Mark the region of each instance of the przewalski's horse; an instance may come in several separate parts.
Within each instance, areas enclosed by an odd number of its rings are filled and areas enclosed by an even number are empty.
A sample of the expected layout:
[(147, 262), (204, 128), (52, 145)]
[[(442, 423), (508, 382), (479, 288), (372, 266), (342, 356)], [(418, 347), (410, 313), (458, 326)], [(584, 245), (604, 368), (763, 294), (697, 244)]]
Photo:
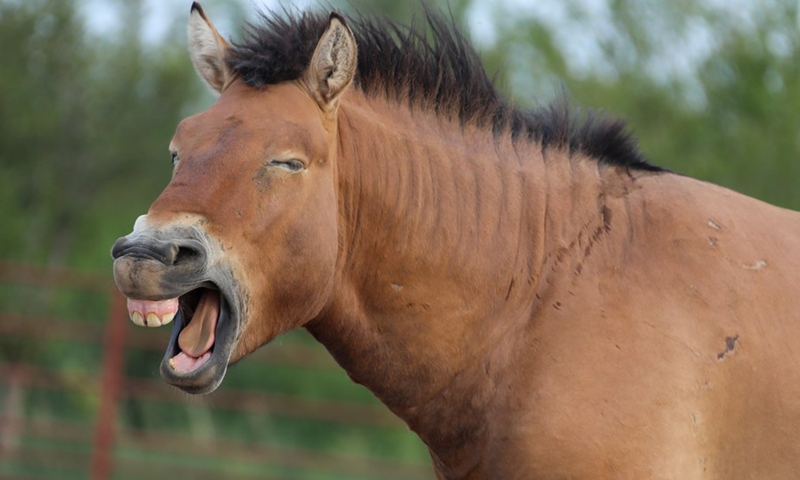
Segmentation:
[(174, 177), (149, 210), (113, 248), (115, 277), (137, 325), (158, 326), (174, 321), (174, 331), (160, 370), (166, 381), (191, 393), (214, 391), (230, 365), (289, 329), (304, 327), (316, 337), (355, 381), (369, 388), (428, 444), (439, 479), (783, 479), (800, 477), (800, 295), (800, 216), (716, 186), (660, 170), (643, 161), (621, 123), (590, 118), (578, 123), (563, 105), (529, 112), (515, 109), (497, 95), (471, 47), (449, 22), (430, 15), (431, 38), (388, 23), (308, 13), (266, 19), (240, 44), (229, 46), (195, 4), (190, 15), (189, 46), (198, 73), (221, 96), (211, 108), (180, 123), (171, 145)]

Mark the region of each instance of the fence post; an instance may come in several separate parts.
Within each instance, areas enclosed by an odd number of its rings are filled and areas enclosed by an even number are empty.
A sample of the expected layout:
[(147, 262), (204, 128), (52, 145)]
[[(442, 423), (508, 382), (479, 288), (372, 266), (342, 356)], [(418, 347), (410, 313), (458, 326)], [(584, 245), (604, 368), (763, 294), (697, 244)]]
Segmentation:
[(104, 348), (102, 374), (100, 388), (100, 403), (95, 422), (90, 470), (91, 480), (106, 480), (110, 478), (115, 430), (118, 396), (123, 376), (124, 360), (124, 348), (127, 323), (126, 318), (127, 314), (126, 299), (112, 286), (109, 296), (109, 305), (108, 320), (104, 337)]
[(15, 365), (11, 368), (6, 381), (8, 391), (3, 402), (0, 405), (0, 455), (7, 457), (12, 457), (18, 446), (19, 438), (19, 434), (22, 424), (22, 413), (24, 402), (23, 384), (22, 386), (23, 374), (22, 369)]

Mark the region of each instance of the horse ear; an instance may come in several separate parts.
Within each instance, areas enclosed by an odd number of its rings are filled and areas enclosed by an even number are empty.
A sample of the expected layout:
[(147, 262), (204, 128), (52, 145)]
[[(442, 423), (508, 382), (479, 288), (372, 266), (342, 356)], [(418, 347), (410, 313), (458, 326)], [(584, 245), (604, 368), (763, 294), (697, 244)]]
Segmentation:
[(352, 81), (355, 74), (357, 62), (357, 48), (355, 37), (342, 16), (334, 12), (330, 16), (328, 26), (318, 42), (306, 73), (306, 81), (310, 92), (323, 110), (331, 111), (336, 109), (340, 95)]
[(199, 3), (193, 1), (188, 26), (188, 46), (191, 59), (198, 73), (211, 88), (220, 94), (232, 76), (225, 62), (226, 51), (230, 48), (228, 43), (218, 32), (214, 26), (208, 19)]

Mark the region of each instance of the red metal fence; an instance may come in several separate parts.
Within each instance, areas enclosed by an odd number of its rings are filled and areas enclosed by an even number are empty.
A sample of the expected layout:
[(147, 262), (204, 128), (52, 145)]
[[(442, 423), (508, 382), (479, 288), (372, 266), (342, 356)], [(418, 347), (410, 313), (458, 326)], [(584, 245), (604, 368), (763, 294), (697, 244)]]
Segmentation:
[[(322, 348), (295, 334), (293, 340), (269, 345), (230, 370), (222, 387), (209, 397), (190, 397), (164, 385), (156, 371), (166, 343), (165, 334), (130, 326), (123, 298), (117, 293), (108, 277), (76, 272), (0, 263), (0, 478), (168, 479), (191, 477), (196, 480), (226, 478), (397, 480), (433, 478), (424, 448), (394, 416), (347, 379)], [(57, 300), (69, 305), (98, 304), (103, 311), (94, 319), (66, 319), (36, 304), (50, 292), (68, 291)], [(289, 379), (276, 388), (258, 388), (251, 378), (268, 380), (271, 374)], [(130, 373), (144, 359), (146, 375)], [(70, 295), (83, 295), (84, 300), (76, 301)]]

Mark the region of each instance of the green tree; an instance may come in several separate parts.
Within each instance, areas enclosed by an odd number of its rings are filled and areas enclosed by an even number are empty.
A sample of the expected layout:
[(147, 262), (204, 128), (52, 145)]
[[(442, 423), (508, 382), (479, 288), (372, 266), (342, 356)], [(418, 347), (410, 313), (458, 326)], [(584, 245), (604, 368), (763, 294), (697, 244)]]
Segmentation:
[(108, 250), (115, 237), (128, 230), (133, 219), (168, 181), (170, 170), (166, 147), (176, 123), (198, 99), (199, 88), (181, 42), (172, 35), (158, 49), (148, 48), (141, 40), (141, 2), (119, 2), (126, 20), (121, 30), (109, 38), (99, 39), (87, 32), (73, 0), (43, 0), (31, 2), (0, 2), (0, 63), (0, 137), (0, 213), (7, 223), (0, 231), (0, 247), (5, 258), (39, 263), (76, 264), (95, 268), (108, 267)]

